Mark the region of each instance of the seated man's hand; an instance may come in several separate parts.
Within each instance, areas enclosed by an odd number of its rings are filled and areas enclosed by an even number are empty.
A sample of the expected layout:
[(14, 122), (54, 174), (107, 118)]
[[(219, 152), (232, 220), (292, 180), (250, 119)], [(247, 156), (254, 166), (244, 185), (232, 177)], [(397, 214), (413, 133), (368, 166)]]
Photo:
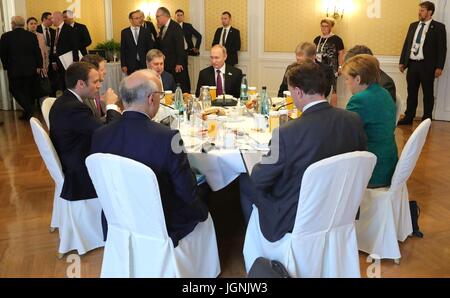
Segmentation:
[(110, 87), (106, 92), (103, 97), (103, 101), (104, 101), (106, 105), (117, 104), (118, 100), (118, 96), (117, 95)]

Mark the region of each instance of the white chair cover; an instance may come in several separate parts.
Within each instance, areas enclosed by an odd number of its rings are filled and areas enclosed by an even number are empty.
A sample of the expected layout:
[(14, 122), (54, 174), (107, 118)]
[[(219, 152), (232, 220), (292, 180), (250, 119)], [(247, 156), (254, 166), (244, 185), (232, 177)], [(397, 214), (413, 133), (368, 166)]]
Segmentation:
[(303, 178), (295, 224), (292, 233), (286, 234), (284, 238), (274, 243), (267, 241), (260, 230), (258, 208), (254, 208), (247, 230), (244, 247), (244, 256), (247, 273), (258, 256), (280, 261), (286, 268), (292, 277), (316, 278), (321, 277), (360, 277), (359, 260), (354, 222), (363, 193), (368, 184), (376, 163), (376, 156), (367, 152), (353, 152), (326, 159), (311, 165), (305, 173)]
[(101, 207), (98, 199), (94, 199), (82, 201), (72, 202), (60, 198), (60, 195), (64, 181), (64, 177), (59, 159), (52, 143), (48, 135), (37, 118), (31, 118), (30, 122), (33, 134), (36, 144), (49, 172), (55, 183), (55, 188), (53, 210), (51, 224), (51, 228), (59, 228), (60, 244), (58, 252), (63, 254), (76, 249), (81, 256), (92, 249), (104, 246), (101, 222)]
[(373, 258), (380, 259), (401, 259), (400, 249), (399, 251), (398, 241), (405, 241), (409, 235), (413, 233), (411, 218), (407, 185), (407, 181), (412, 173), (418, 160), (432, 122), (429, 119), (420, 124), (408, 141), (404, 148), (393, 176), (390, 188), (376, 189), (367, 189), (361, 204), (361, 210), (360, 219), (356, 225), (359, 250), (369, 253)]
[(205, 222), (199, 223), (193, 231), (179, 242), (178, 246), (174, 248), (173, 243), (167, 232), (158, 183), (155, 175), (151, 169), (144, 165), (135, 161), (121, 157), (108, 154), (95, 154), (87, 158), (86, 162), (90, 175), (95, 186), (108, 221), (109, 232), (104, 254), (101, 277), (106, 278), (176, 277), (191, 278), (216, 278), (220, 273), (220, 265), (214, 226), (210, 215)]
[(56, 100), (56, 98), (49, 97), (45, 99), (42, 104), (41, 109), (44, 119), (49, 130), (50, 128), (49, 115), (51, 108)]
[(396, 121), (395, 123), (397, 124), (400, 118), (402, 112), (403, 106), (403, 104), (401, 96), (398, 94), (397, 93), (396, 100)]

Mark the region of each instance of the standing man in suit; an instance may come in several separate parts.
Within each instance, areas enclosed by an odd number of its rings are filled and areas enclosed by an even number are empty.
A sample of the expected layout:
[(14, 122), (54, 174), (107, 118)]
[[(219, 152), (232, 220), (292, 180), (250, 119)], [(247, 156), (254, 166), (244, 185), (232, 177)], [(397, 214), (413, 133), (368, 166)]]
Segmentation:
[(154, 49), (148, 52), (146, 58), (147, 68), (154, 71), (160, 80), (162, 87), (164, 91), (169, 91), (176, 92), (176, 84), (174, 78), (171, 74), (164, 70), (164, 64), (165, 56), (160, 50)]
[(212, 46), (219, 44), (223, 46), (227, 49), (228, 57), (226, 63), (231, 66), (235, 66), (238, 62), (238, 52), (241, 48), (241, 39), (239, 30), (231, 26), (231, 15), (228, 11), (222, 13), (222, 23), (223, 27), (216, 30)]
[(74, 30), (78, 45), (78, 49), (81, 53), (84, 56), (88, 54), (87, 47), (89, 47), (92, 43), (92, 42), (88, 29), (86, 25), (75, 22), (74, 18), (74, 14), (73, 12), (69, 10), (65, 10), (63, 13), (64, 20), (65, 24), (71, 26)]
[(161, 7), (157, 9), (156, 17), (160, 31), (157, 42), (158, 46), (157, 47), (162, 51), (166, 58), (165, 65), (166, 70), (174, 76), (176, 83), (180, 83), (183, 93), (190, 93), (191, 89), (191, 85), (188, 70), (188, 64), (187, 57), (184, 46), (184, 34), (179, 24), (172, 20), (170, 12), (167, 8)]
[(419, 87), (422, 86), (424, 97), (424, 111), (422, 120), (428, 119), (432, 119), (432, 115), (434, 106), (434, 80), (441, 77), (445, 62), (447, 50), (446, 31), (445, 25), (432, 19), (435, 10), (435, 6), (430, 0), (419, 4), (419, 16), (420, 22), (415, 22), (410, 25), (401, 55), (399, 68), (402, 73), (408, 68), (407, 77), (408, 90), (407, 107), (404, 118), (398, 122), (399, 125), (411, 125), (416, 114), (418, 102), (418, 95)]
[[(200, 48), (202, 40), (202, 36), (192, 25), (192, 24), (184, 22), (185, 17), (184, 15), (184, 11), (180, 9), (179, 8), (176, 12), (176, 20), (183, 30), (184, 34), (185, 45), (185, 49), (187, 53), (187, 55), (195, 56), (199, 56), (200, 54)], [(192, 40), (193, 37), (195, 37), (196, 41), (195, 46)]]
[(355, 151), (364, 151), (367, 147), (367, 142), (362, 122), (357, 114), (332, 107), (324, 97), (327, 87), (325, 81), (325, 76), (320, 66), (310, 60), (305, 61), (291, 67), (287, 73), (289, 90), (293, 97), (296, 107), (303, 112), (302, 117), (291, 122), (274, 131), (270, 152), (262, 161), (254, 167), (251, 177), (242, 174), (240, 181), (241, 193), (241, 201), (247, 222), (250, 217), (252, 203), (258, 207), (261, 230), (265, 238), (271, 242), (275, 242), (283, 238), (286, 233), (292, 232), (294, 226), (297, 210), (302, 178), (307, 168), (314, 163), (333, 156)]
[(146, 20), (144, 12), (143, 12), (140, 10), (138, 10), (141, 20), (141, 25), (142, 27), (147, 29), (151, 32), (152, 38), (153, 41), (155, 42), (157, 38), (157, 34), (158, 35), (155, 27), (152, 21), (150, 20)]
[(225, 63), (227, 56), (227, 50), (224, 46), (216, 45), (211, 48), (211, 66), (200, 71), (196, 92), (196, 96), (200, 96), (200, 90), (202, 86), (217, 86), (217, 96), (225, 94), (231, 95), (236, 98), (239, 98), (240, 94), (240, 89), (242, 77), (242, 71), (239, 69)]
[(37, 28), (37, 32), (42, 33), (44, 37), (47, 48), (47, 51), (49, 55), (49, 64), (45, 67), (48, 71), (48, 77), (51, 83), (52, 90), (51, 97), (56, 97), (57, 75), (52, 66), (52, 61), (54, 61), (54, 55), (53, 51), (56, 34), (56, 30), (50, 27), (53, 25), (52, 13), (48, 12), (44, 12), (41, 17), (41, 24)]
[(121, 60), (122, 72), (129, 75), (137, 70), (144, 69), (146, 68), (145, 58), (148, 51), (156, 46), (152, 39), (150, 30), (146, 28), (141, 27), (141, 11), (134, 11), (129, 14), (129, 20), (131, 24), (131, 27), (123, 29), (121, 33)]
[(60, 90), (62, 91), (66, 89), (65, 82), (65, 69), (59, 58), (62, 55), (72, 52), (72, 57), (74, 62), (79, 61), (78, 51), (78, 47), (76, 37), (74, 31), (72, 27), (64, 23), (63, 13), (55, 11), (52, 16), (53, 24), (56, 28), (55, 42), (53, 47), (51, 59), (52, 67), (55, 72), (57, 77), (55, 90)]
[(197, 224), (206, 220), (208, 216), (207, 205), (200, 199), (196, 179), (191, 170), (187, 155), (183, 149), (182, 145), (178, 148), (174, 148), (173, 144), (183, 144), (178, 131), (174, 131), (167, 127), (151, 120), (158, 112), (161, 99), (164, 95), (160, 81), (151, 71), (138, 71), (123, 80), (120, 87), (120, 94), (126, 109), (121, 120), (101, 129), (93, 135), (92, 142), (91, 154), (104, 153), (117, 155), (137, 161), (151, 168), (157, 177), (168, 233), (176, 247), (181, 239), (193, 231)]
[(0, 56), (3, 64), (3, 68), (7, 71), (9, 82), (9, 88), (12, 95), (17, 101), (23, 109), (23, 114), (20, 119), (28, 120), (32, 117), (34, 104), (33, 91), (37, 77), (43, 67), (43, 60), (36, 34), (25, 30), (25, 21), (23, 17), (19, 16), (14, 16), (11, 21), (12, 31), (4, 33), (1, 37), (0, 44)]
[[(97, 198), (97, 194), (89, 176), (85, 163), (87, 157), (91, 146), (91, 138), (94, 132), (104, 124), (94, 115), (89, 107), (83, 102), (82, 97), (94, 98), (100, 87), (99, 74), (93, 65), (83, 62), (78, 62), (73, 64), (67, 69), (66, 76), (66, 82), (68, 89), (55, 102), (50, 111), (49, 117), (50, 123), (50, 137), (55, 147), (57, 153), (60, 159), (65, 178), (61, 196), (64, 199), (70, 201), (77, 201)], [(107, 123), (122, 117), (116, 104), (118, 97), (110, 88), (104, 98), (107, 108), (106, 122)]]

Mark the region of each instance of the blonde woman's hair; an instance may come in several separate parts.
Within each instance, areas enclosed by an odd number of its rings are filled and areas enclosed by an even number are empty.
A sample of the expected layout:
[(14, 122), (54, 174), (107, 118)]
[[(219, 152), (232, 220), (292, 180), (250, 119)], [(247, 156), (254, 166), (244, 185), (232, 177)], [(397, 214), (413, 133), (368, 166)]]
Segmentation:
[(378, 60), (373, 56), (365, 54), (360, 54), (362, 55), (357, 55), (350, 59), (344, 64), (343, 68), (343, 72), (355, 78), (355, 77), (360, 76), (361, 80), (361, 84), (365, 84), (370, 85), (374, 83), (380, 83), (380, 65)]

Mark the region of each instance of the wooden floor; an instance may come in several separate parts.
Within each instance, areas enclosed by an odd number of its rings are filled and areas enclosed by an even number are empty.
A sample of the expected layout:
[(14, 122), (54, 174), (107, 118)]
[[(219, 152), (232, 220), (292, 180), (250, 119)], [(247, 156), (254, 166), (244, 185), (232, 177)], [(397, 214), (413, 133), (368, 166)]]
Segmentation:
[[(34, 143), (28, 123), (18, 120), (19, 114), (12, 112), (0, 112), (0, 118), (6, 122), (0, 129), (0, 277), (65, 277), (69, 265), (66, 260), (57, 260), (56, 255), (58, 240), (58, 233), (48, 233), (52, 206), (54, 184), (45, 167)], [(396, 265), (391, 261), (382, 261), (381, 266), (381, 277), (450, 277), (450, 123), (434, 122), (419, 162), (408, 184), (411, 199), (418, 201), (421, 209), (420, 226), (425, 235), (425, 239), (411, 238), (401, 245), (402, 265)], [(211, 212), (216, 224), (222, 268), (222, 277), (244, 277), (242, 250), (245, 231), (239, 207), (237, 184), (233, 184), (228, 189), (211, 195)], [(98, 277), (100, 273), (103, 249), (99, 249), (89, 253), (81, 258), (81, 277)], [(396, 134), (400, 150), (412, 132), (412, 127), (401, 127)], [(366, 278), (366, 270), (369, 265), (366, 261), (367, 255), (361, 253), (360, 258), (362, 276)]]

